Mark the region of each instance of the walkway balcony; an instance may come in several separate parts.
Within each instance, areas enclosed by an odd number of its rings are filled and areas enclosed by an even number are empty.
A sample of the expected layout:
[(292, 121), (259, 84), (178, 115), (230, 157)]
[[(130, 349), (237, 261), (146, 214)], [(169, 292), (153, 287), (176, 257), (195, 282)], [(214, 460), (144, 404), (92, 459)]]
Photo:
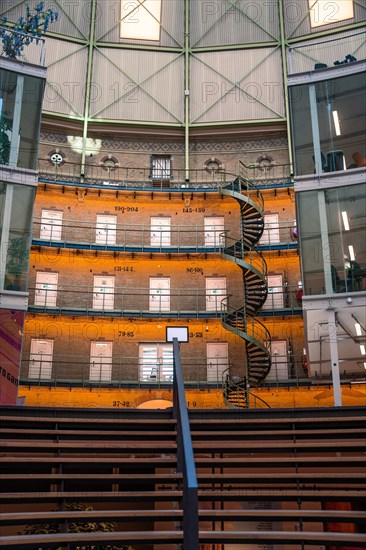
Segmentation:
[(132, 252), (158, 252), (163, 251), (174, 253), (220, 252), (225, 246), (225, 242), (228, 231), (213, 228), (208, 231), (203, 225), (178, 225), (167, 228), (138, 224), (115, 224), (103, 225), (97, 222), (63, 219), (62, 222), (52, 219), (35, 217), (33, 221), (33, 245), (50, 246), (60, 248), (67, 248), (93, 250), (104, 250)]
[[(227, 301), (237, 302), (237, 308), (242, 302), (228, 295), (226, 289), (214, 289), (210, 293), (203, 289), (176, 288), (168, 290), (132, 287), (97, 288), (85, 285), (61, 285), (57, 286), (33, 282), (30, 286), (29, 306), (28, 311), (33, 312), (53, 314), (100, 316), (138, 318), (221, 318), (222, 308), (226, 308)], [(225, 305), (221, 304), (225, 299)]]
[[(23, 354), (20, 377), (21, 384), (55, 386), (96, 387), (150, 387), (170, 387), (173, 381), (173, 354), (172, 349), (162, 359), (152, 358), (145, 358), (133, 356), (106, 357), (75, 355), (67, 355)], [(233, 369), (233, 365), (228, 357), (210, 357), (182, 356), (182, 366), (185, 383), (189, 386), (195, 387), (213, 387), (221, 388), (223, 383), (222, 373), (229, 368)]]

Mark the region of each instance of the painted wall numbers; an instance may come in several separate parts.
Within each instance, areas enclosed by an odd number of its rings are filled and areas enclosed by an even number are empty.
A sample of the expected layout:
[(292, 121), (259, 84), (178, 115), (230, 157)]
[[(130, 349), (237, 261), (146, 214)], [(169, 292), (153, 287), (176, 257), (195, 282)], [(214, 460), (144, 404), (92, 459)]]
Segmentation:
[(203, 338), (203, 333), (201, 332), (190, 332), (189, 335), (190, 338)]
[(119, 331), (119, 337), (126, 337), (131, 338), (135, 336), (134, 332), (130, 331)]
[(201, 268), (195, 267), (197, 268), (189, 267), (191, 268), (186, 268), (186, 272), (189, 273), (199, 273), (203, 274), (203, 268)]
[(203, 207), (191, 208), (193, 207), (183, 207), (182, 210), (183, 213), (203, 213), (205, 212), (205, 208)]
[(123, 213), (135, 212), (139, 212), (139, 208), (137, 207), (131, 207), (119, 206), (115, 206), (115, 211), (117, 211)]
[(112, 404), (113, 407), (120, 407), (129, 408), (130, 406), (130, 402), (128, 401), (123, 401), (115, 400), (117, 401), (113, 401)]
[(135, 271), (134, 267), (130, 266), (115, 266), (114, 269), (114, 271), (121, 272), (133, 272)]

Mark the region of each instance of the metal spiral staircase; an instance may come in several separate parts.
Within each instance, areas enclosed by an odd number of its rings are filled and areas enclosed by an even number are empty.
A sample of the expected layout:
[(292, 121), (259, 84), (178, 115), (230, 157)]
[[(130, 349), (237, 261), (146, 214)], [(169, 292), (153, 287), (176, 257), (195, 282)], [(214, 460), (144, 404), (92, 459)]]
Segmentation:
[(248, 368), (247, 377), (233, 380), (229, 371), (224, 373), (224, 397), (227, 405), (242, 408), (250, 408), (250, 393), (247, 385), (258, 386), (267, 375), (271, 367), (270, 346), (270, 334), (264, 325), (254, 317), (264, 303), (267, 297), (267, 265), (261, 254), (252, 248), (259, 240), (264, 230), (263, 207), (263, 199), (259, 191), (245, 179), (236, 178), (236, 180), (221, 190), (223, 194), (232, 196), (239, 202), (241, 211), (241, 224), (242, 236), (241, 240), (231, 240), (227, 237), (225, 246), (222, 252), (224, 258), (235, 263), (241, 267), (243, 275), (245, 303), (243, 307), (238, 309), (232, 308), (229, 304), (223, 303), (222, 321), (225, 328), (243, 338), (246, 344), (247, 364)]

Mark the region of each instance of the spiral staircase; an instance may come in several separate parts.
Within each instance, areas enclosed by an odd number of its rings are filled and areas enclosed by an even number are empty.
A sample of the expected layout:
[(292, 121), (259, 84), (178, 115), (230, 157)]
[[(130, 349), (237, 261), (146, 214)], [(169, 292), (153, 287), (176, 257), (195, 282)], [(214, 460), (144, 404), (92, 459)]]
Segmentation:
[(235, 262), (243, 271), (244, 294), (245, 302), (243, 308), (233, 309), (228, 303), (223, 303), (222, 320), (224, 327), (242, 338), (246, 343), (247, 366), (247, 376), (240, 379), (231, 377), (229, 370), (224, 373), (224, 398), (229, 407), (250, 408), (250, 393), (247, 386), (258, 386), (265, 378), (269, 372), (271, 366), (270, 347), (270, 334), (264, 325), (254, 317), (263, 305), (267, 297), (267, 265), (261, 254), (253, 248), (259, 240), (264, 230), (263, 207), (263, 199), (258, 189), (245, 179), (237, 178), (230, 184), (221, 189), (222, 194), (231, 196), (239, 202), (241, 213), (241, 228), (242, 236), (241, 240), (233, 240), (227, 238), (222, 254), (225, 259)]

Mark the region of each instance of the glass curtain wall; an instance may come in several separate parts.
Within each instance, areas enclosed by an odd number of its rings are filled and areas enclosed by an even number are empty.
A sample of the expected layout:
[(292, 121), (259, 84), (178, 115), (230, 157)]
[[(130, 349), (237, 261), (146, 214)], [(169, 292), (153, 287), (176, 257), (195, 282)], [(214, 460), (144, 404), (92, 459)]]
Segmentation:
[(44, 80), (30, 76), (6, 70), (0, 70), (0, 164), (15, 167), (35, 170), (37, 165), (37, 158)]
[(366, 226), (366, 205), (365, 201), (366, 185), (361, 184), (345, 187), (333, 188), (320, 191), (316, 190), (301, 192), (297, 193), (297, 204), (299, 221), (304, 289), (305, 295), (331, 294), (345, 292), (357, 292), (366, 290), (366, 252), (364, 231)]
[(6, 290), (27, 291), (28, 262), (31, 237), (31, 226), (34, 197), (36, 189), (33, 187), (0, 182), (0, 226), (1, 230), (0, 239), (1, 264), (0, 273), (0, 290)]
[(366, 73), (357, 73), (349, 76), (294, 86), (289, 88), (292, 123), (292, 129), (295, 157), (295, 176), (317, 173), (316, 174), (357, 168), (366, 166), (366, 142), (365, 138), (366, 118)]

